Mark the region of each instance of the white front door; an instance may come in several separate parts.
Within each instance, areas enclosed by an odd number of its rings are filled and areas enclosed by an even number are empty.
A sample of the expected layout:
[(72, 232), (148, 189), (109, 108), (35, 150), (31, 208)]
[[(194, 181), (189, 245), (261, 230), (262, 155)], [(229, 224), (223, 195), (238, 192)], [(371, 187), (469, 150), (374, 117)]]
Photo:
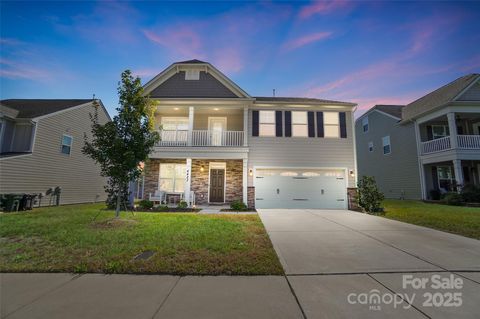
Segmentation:
[(209, 117), (209, 130), (211, 145), (214, 146), (221, 146), (222, 144), (222, 138), (226, 129), (227, 119), (224, 117)]

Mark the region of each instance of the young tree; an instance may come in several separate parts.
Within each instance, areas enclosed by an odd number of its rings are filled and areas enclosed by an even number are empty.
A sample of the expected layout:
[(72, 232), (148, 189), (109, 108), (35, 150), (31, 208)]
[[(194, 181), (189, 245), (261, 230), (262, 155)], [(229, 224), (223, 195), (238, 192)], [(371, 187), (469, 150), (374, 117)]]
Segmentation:
[(111, 121), (104, 124), (99, 124), (97, 111), (91, 116), (92, 122), (92, 138), (90, 142), (85, 135), (85, 143), (82, 152), (101, 165), (101, 175), (109, 178), (108, 192), (116, 195), (116, 204), (115, 215), (118, 219), (122, 200), (127, 197), (128, 183), (132, 180), (138, 178), (141, 173), (139, 163), (146, 160), (154, 145), (159, 139), (159, 134), (154, 131), (154, 104), (148, 97), (144, 96), (140, 78), (133, 78), (130, 70), (126, 70), (121, 75), (121, 80), (118, 87), (119, 103), (117, 110), (118, 114)]

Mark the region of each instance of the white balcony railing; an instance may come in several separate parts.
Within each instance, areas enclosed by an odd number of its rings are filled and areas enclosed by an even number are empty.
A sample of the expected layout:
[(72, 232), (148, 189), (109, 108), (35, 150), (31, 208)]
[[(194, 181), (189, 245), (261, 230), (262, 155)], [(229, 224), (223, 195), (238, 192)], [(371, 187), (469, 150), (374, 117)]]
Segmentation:
[(480, 150), (480, 135), (458, 135), (457, 138), (457, 143), (459, 148), (465, 149), (469, 149)]
[(422, 142), (422, 154), (426, 154), (433, 153), (450, 149), (451, 148), (451, 144), (450, 137), (448, 136), (446, 137), (440, 138), (424, 142)]
[(199, 130), (193, 130), (192, 133), (191, 144), (188, 140), (188, 131), (161, 131), (161, 140), (156, 146), (211, 146), (234, 147), (239, 147), (244, 145), (244, 131), (221, 131)]

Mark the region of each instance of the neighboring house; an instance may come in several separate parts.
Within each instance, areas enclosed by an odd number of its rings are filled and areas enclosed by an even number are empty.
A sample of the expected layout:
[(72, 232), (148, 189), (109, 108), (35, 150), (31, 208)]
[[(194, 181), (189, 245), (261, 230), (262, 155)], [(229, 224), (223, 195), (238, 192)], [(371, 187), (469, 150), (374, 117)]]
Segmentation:
[(355, 186), (355, 162), (353, 120), (354, 103), (304, 98), (252, 97), (234, 83), (209, 63), (196, 60), (175, 63), (144, 85), (145, 93), (158, 102), (156, 113), (156, 125), (161, 131), (161, 141), (155, 148), (145, 166), (144, 198), (158, 190), (167, 194), (167, 201), (183, 198), (190, 204), (201, 205), (242, 201), (258, 208), (347, 208), (347, 188)]
[[(432, 199), (443, 193), (454, 190), (456, 185), (480, 185), (480, 74), (469, 74), (450, 83), (403, 107), (397, 106), (376, 106), (356, 120), (357, 151), (359, 175), (374, 175), (381, 189), (388, 198)], [(412, 166), (416, 162), (416, 169)]]
[[(111, 119), (99, 99), (96, 104), (90, 99), (53, 99), (49, 100), (37, 99), (10, 99), (0, 101), (0, 194), (15, 193), (44, 193), (50, 188), (61, 187), (60, 204), (68, 204), (99, 201), (106, 199), (104, 188), (106, 179), (100, 176), (100, 170), (93, 160), (85, 156), (81, 151), (84, 144), (84, 135), (91, 136), (91, 123), (90, 114), (94, 112), (94, 107), (98, 108), (99, 123), (105, 123)], [(49, 195), (42, 199), (42, 205), (49, 205)]]

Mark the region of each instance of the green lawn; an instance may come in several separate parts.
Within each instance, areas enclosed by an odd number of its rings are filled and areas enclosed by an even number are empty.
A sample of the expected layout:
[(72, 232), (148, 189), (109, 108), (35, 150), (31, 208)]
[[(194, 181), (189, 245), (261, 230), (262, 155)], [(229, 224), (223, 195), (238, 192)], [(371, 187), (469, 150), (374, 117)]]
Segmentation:
[(451, 206), (426, 203), (418, 201), (402, 200), (384, 200), (385, 213), (384, 217), (418, 225), (445, 231), (473, 238), (480, 239), (480, 208)]
[[(246, 275), (267, 274), (283, 274), (282, 268), (258, 215), (209, 215), (178, 213), (138, 213), (134, 216), (122, 212), (122, 223), (113, 227), (109, 221), (113, 216), (113, 211), (102, 211), (95, 221), (92, 221), (104, 204), (89, 204), (36, 209), (30, 212), (0, 214), (0, 272), (87, 272), (134, 273), (203, 274), (242, 274)], [(148, 260), (133, 260), (134, 256), (146, 250), (155, 251), (154, 255)]]

